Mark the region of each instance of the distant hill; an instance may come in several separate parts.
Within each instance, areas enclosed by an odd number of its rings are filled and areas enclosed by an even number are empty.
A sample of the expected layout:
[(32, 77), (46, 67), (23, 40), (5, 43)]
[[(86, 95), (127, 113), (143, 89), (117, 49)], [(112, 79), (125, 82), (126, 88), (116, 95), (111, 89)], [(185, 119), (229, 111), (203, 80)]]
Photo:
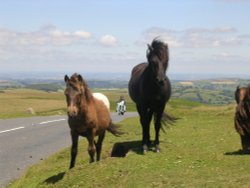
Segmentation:
[[(224, 79), (213, 79), (191, 80), (172, 80), (172, 97), (177, 98), (186, 99), (203, 103), (208, 104), (213, 104), (217, 105), (234, 103), (234, 93), (237, 86), (246, 86), (250, 84), (250, 80), (245, 79), (231, 78), (226, 78)], [(0, 89), (13, 88), (26, 88), (46, 91), (49, 92), (55, 92), (60, 90), (64, 90), (65, 84), (63, 80), (47, 79), (31, 79), (13, 80), (0, 80)], [(122, 89), (127, 88), (128, 80), (112, 79), (87, 79), (88, 84), (90, 88), (94, 89), (95, 88), (107, 89), (116, 88), (120, 88)]]

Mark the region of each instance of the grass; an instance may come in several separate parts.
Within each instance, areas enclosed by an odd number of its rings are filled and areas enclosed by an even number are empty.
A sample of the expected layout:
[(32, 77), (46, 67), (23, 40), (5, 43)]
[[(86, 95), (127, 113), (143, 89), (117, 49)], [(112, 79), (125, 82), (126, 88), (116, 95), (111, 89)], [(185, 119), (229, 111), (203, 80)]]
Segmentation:
[(36, 90), (26, 89), (10, 89), (8, 90), (4, 90), (4, 92), (0, 93), (0, 102), (1, 106), (0, 111), (0, 117), (1, 119), (10, 118), (23, 117), (31, 116), (33, 115), (28, 112), (29, 107), (30, 108), (34, 109), (35, 115), (50, 115), (61, 114), (65, 112), (65, 101), (64, 96), (62, 92), (54, 93), (50, 93)]
[[(65, 97), (62, 91), (60, 92), (48, 92), (36, 90), (28, 89), (10, 89), (6, 90), (1, 90), (0, 95), (0, 102), (1, 106), (0, 111), (0, 119), (12, 118), (23, 117), (27, 117), (36, 115), (40, 116), (49, 115), (59, 115), (66, 114), (66, 104)], [(135, 108), (132, 102), (129, 98), (126, 90), (120, 90), (115, 90), (110, 91), (102, 90), (93, 90), (93, 92), (101, 92), (107, 95), (110, 101), (111, 105), (111, 111), (115, 111), (116, 103), (121, 95), (123, 95), (127, 101), (127, 111), (134, 111)], [(31, 108), (36, 114), (32, 114), (27, 110)]]
[[(220, 106), (210, 106), (183, 100), (172, 100), (166, 109), (172, 114), (180, 118), (175, 125), (166, 130), (167, 134), (161, 133), (160, 137), (161, 145), (161, 153), (156, 153), (149, 151), (146, 155), (142, 155), (140, 148), (141, 133), (141, 129), (138, 118), (132, 118), (124, 120), (120, 124), (122, 129), (129, 133), (120, 137), (115, 137), (111, 134), (107, 134), (103, 144), (102, 160), (96, 163), (88, 164), (89, 157), (87, 153), (87, 143), (85, 138), (80, 142), (79, 151), (75, 168), (68, 171), (70, 153), (69, 148), (67, 148), (28, 169), (21, 178), (13, 182), (9, 187), (77, 187), (165, 187), (250, 187), (250, 178), (249, 169), (250, 157), (247, 155), (240, 155), (238, 151), (240, 148), (240, 139), (234, 129), (233, 125), (234, 105)], [(115, 143), (122, 143), (132, 146), (126, 157), (122, 158), (109, 156)], [(153, 126), (151, 126), (151, 131), (153, 134)]]

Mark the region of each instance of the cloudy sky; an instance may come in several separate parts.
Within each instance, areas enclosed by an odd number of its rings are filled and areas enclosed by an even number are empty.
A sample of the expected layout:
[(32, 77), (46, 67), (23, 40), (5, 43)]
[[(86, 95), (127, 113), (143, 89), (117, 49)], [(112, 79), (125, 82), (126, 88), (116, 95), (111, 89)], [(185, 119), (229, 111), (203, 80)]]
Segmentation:
[(79, 72), (118, 72), (129, 73), (134, 65), (146, 60), (146, 45), (152, 41), (156, 36), (169, 43), (170, 53), (170, 60), (169, 73), (203, 74), (250, 74), (250, 0), (127, 0), (42, 0), (38, 1), (30, 0), (0, 0), (0, 72), (18, 71), (23, 72), (34, 72), (38, 71), (51, 72), (55, 71), (68, 73)]

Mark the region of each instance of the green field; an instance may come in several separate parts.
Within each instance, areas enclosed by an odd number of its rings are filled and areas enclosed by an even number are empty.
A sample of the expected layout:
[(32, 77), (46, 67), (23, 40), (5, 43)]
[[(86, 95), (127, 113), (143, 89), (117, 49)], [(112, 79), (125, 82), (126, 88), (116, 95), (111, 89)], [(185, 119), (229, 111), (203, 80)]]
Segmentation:
[[(68, 147), (45, 160), (33, 166), (26, 171), (21, 178), (13, 182), (9, 187), (88, 187), (151, 187), (250, 187), (250, 175), (249, 171), (250, 157), (247, 155), (241, 155), (238, 151), (240, 148), (240, 138), (234, 129), (233, 122), (234, 111), (235, 105), (217, 106), (211, 106), (180, 99), (174, 99), (168, 104), (167, 109), (172, 115), (180, 118), (175, 125), (171, 126), (167, 129), (165, 134), (161, 133), (160, 139), (161, 143), (161, 153), (156, 153), (149, 151), (146, 155), (142, 155), (140, 148), (141, 132), (141, 128), (139, 124), (138, 118), (131, 118), (120, 122), (121, 129), (129, 133), (119, 137), (115, 137), (108, 133), (104, 141), (102, 156), (102, 160), (96, 163), (88, 164), (89, 157), (87, 153), (87, 143), (85, 139), (81, 141), (76, 165), (74, 169), (68, 171), (70, 151)], [(130, 150), (125, 157), (109, 157), (115, 143), (122, 143), (126, 146), (130, 146)], [(121, 93), (114, 96), (114, 92), (111, 91), (114, 101)]]
[[(66, 104), (65, 97), (63, 91), (55, 92), (48, 92), (39, 90), (27, 89), (8, 89), (4, 90), (1, 90), (0, 95), (0, 102), (1, 106), (0, 111), (0, 119), (12, 118), (21, 117), (26, 117), (38, 115), (38, 116), (49, 115), (61, 115), (66, 114)], [(130, 99), (129, 100), (128, 94), (126, 90), (121, 89), (119, 90), (93, 90), (93, 92), (101, 92), (107, 95), (110, 101), (111, 105), (111, 111), (115, 111), (116, 103), (121, 95), (125, 96), (127, 103), (127, 111), (135, 110), (134, 106)], [(30, 113), (29, 109), (33, 110), (34, 114)]]

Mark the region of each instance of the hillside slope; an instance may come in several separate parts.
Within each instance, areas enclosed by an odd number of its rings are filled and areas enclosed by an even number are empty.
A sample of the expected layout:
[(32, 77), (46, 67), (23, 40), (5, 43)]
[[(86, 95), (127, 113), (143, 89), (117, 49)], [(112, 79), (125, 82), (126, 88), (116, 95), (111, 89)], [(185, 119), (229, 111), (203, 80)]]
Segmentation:
[[(123, 130), (129, 133), (119, 138), (107, 133), (104, 143), (101, 161), (93, 164), (88, 163), (89, 157), (87, 153), (87, 146), (85, 138), (81, 142), (76, 165), (74, 169), (68, 171), (69, 161), (69, 148), (68, 148), (33, 166), (18, 180), (11, 184), (10, 187), (117, 187), (250, 187), (250, 176), (249, 171), (250, 157), (247, 155), (241, 155), (239, 151), (240, 147), (240, 141), (239, 137), (235, 131), (233, 125), (234, 105), (220, 106), (219, 107), (204, 105), (197, 103), (184, 100), (172, 100), (167, 108), (170, 113), (180, 118), (176, 124), (166, 129), (166, 134), (162, 133), (160, 137), (161, 145), (161, 153), (156, 153), (149, 151), (146, 155), (142, 155), (140, 148), (141, 132), (141, 128), (139, 124), (138, 118), (127, 119), (120, 123)], [(121, 143), (130, 149), (126, 157), (109, 157), (115, 143)], [(151, 131), (153, 136), (153, 126)]]

